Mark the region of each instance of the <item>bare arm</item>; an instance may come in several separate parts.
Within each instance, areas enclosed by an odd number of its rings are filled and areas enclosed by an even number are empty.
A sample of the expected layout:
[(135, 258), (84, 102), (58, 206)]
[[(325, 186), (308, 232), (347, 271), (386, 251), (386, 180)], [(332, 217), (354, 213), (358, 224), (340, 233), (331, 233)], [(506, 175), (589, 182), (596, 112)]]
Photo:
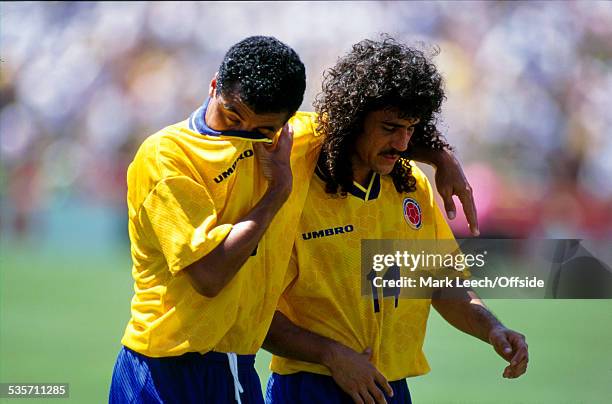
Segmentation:
[(450, 220), (454, 219), (456, 215), (456, 208), (453, 199), (453, 195), (457, 195), (462, 204), (465, 215), (470, 227), (472, 235), (477, 236), (480, 234), (478, 224), (477, 213), (473, 197), (472, 189), (463, 171), (461, 164), (452, 152), (448, 150), (432, 150), (417, 146), (411, 146), (409, 149), (409, 158), (432, 166), (436, 168), (435, 180), (437, 189), (443, 200), (445, 209)]
[(503, 378), (515, 378), (520, 376), (526, 371), (528, 360), (528, 347), (523, 335), (507, 328), (488, 310), (482, 301), (472, 290), (456, 288), (439, 290), (432, 300), (432, 304), (444, 319), (456, 328), (464, 332), (491, 344), (497, 353), (511, 364), (504, 369)]
[(275, 215), (287, 198), (285, 191), (270, 189), (248, 214), (233, 226), (229, 234), (218, 246), (205, 256), (184, 269), (189, 276), (192, 285), (198, 293), (208, 297), (215, 297), (235, 275), (252, 253)]
[(268, 189), (262, 198), (247, 215), (233, 225), (232, 229), (224, 240), (208, 254), (184, 269), (196, 291), (205, 296), (214, 298), (231, 280), (253, 252), (273, 218), (287, 199), (292, 189), (292, 176), (290, 164), (290, 155), (293, 139), (292, 130), (286, 125), (276, 147), (272, 150), (260, 144), (256, 145), (255, 150), (260, 164), (269, 183)]
[(369, 348), (362, 353), (358, 353), (342, 344), (309, 331), (294, 324), (282, 312), (276, 311), (265, 341), (262, 347), (276, 355), (321, 364), (329, 368), (333, 378), (340, 388), (352, 397), (355, 403), (366, 403), (370, 402), (385, 403), (385, 398), (380, 388), (384, 389), (389, 397), (393, 395), (392, 389), (384, 377), (369, 361), (371, 353)]

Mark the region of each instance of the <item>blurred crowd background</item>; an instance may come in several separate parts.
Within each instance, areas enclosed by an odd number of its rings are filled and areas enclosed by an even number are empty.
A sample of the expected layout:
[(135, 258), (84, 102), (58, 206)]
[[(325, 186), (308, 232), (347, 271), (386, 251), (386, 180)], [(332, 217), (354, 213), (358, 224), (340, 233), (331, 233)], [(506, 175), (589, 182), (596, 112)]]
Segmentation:
[[(302, 110), (312, 110), (312, 101), (319, 90), (322, 72), (359, 40), (385, 32), (414, 45), (441, 50), (435, 60), (446, 77), (447, 98), (441, 118), (441, 128), (455, 147), (473, 187), (483, 235), (515, 237), (568, 237), (607, 238), (612, 234), (612, 2), (579, 1), (555, 2), (252, 2), (229, 3), (36, 2), (0, 3), (0, 177), (0, 224), (3, 238), (26, 240), (35, 237), (65, 243), (98, 237), (126, 242), (125, 170), (142, 139), (167, 125), (183, 120), (206, 99), (209, 83), (227, 48), (244, 37), (257, 34), (273, 35), (295, 48), (307, 67), (308, 87)], [(468, 232), (462, 215), (451, 223), (459, 236)]]

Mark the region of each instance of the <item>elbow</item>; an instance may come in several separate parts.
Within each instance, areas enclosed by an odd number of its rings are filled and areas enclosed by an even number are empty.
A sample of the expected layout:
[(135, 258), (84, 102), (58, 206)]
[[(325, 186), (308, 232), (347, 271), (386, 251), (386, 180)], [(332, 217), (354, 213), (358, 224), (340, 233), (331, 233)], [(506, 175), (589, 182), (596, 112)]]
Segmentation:
[(208, 298), (212, 298), (216, 297), (219, 293), (221, 289), (212, 288), (208, 287), (204, 287), (202, 288), (196, 288), (196, 291), (201, 295)]
[(196, 283), (192, 282), (192, 284), (197, 293), (205, 297), (209, 298), (213, 298), (217, 296), (221, 291), (222, 287), (214, 285), (210, 282), (202, 283)]
[(214, 298), (222, 291), (224, 284), (221, 279), (216, 279), (216, 276), (212, 276), (211, 272), (204, 269), (196, 265), (192, 265), (186, 268), (186, 272), (192, 286), (197, 293), (208, 298)]

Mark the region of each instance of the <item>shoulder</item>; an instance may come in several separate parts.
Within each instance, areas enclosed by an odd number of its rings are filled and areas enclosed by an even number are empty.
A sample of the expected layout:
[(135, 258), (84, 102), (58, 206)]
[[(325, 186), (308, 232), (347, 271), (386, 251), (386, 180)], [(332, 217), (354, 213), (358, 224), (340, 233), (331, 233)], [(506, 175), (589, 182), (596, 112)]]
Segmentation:
[(289, 120), (290, 123), (299, 122), (300, 122), (307, 125), (314, 124), (316, 121), (317, 114), (314, 112), (301, 111), (297, 111)]
[(148, 181), (155, 183), (166, 178), (190, 173), (189, 141), (185, 139), (189, 137), (189, 130), (184, 121), (176, 124), (168, 126), (151, 135), (144, 140), (136, 153), (133, 161), (131, 165), (131, 171), (137, 171), (140, 178), (143, 179), (147, 177)]
[(402, 159), (397, 163), (402, 165), (405, 170), (410, 172), (412, 178), (408, 177), (405, 178), (405, 181), (415, 181), (414, 184), (416, 188), (416, 192), (421, 191), (431, 191), (431, 186), (429, 181), (427, 177), (424, 172), (420, 169), (414, 161), (406, 159)]
[(416, 181), (417, 190), (421, 189), (422, 190), (429, 190), (431, 193), (431, 185), (427, 177), (423, 171), (413, 162), (415, 161), (411, 161), (407, 163), (411, 168), (411, 172)]
[(434, 202), (433, 191), (429, 180), (425, 173), (420, 169), (414, 161), (404, 160), (400, 160), (405, 169), (410, 170), (410, 176), (404, 179), (405, 181), (409, 181), (414, 184), (414, 191), (404, 195), (420, 200), (423, 203), (433, 206)]
[(318, 136), (321, 134), (316, 131), (317, 123), (317, 114), (313, 112), (298, 111), (290, 118), (288, 123), (294, 128), (294, 133), (296, 137), (303, 134), (308, 134), (312, 136)]
[(303, 112), (299, 111), (287, 122), (293, 127), (294, 135), (294, 141), (292, 155), (297, 156), (312, 156), (315, 160), (318, 155), (318, 150), (322, 142), (323, 138), (316, 129), (317, 125), (317, 114), (313, 112)]

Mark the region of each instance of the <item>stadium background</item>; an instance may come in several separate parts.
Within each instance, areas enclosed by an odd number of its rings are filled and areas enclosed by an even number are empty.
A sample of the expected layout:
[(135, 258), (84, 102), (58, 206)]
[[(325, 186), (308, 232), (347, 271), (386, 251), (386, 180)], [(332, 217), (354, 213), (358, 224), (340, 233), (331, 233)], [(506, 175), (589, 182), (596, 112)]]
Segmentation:
[[(130, 263), (125, 214), (125, 169), (141, 139), (161, 128), (184, 118), (204, 100), (210, 79), (228, 47), (247, 35), (275, 35), (296, 49), (307, 66), (308, 86), (303, 108), (310, 111), (312, 99), (319, 89), (321, 73), (355, 42), (385, 31), (402, 40), (440, 47), (437, 63), (445, 75), (448, 99), (444, 106), (442, 128), (456, 147), (474, 189), (483, 236), (554, 238), (581, 237), (612, 240), (612, 2), (443, 2), (139, 3), (0, 3), (0, 233), (0, 382), (70, 382), (70, 403), (104, 402), (121, 334), (128, 318), (131, 293)], [(489, 305), (507, 325), (526, 333), (532, 354), (529, 372), (519, 380), (502, 380), (503, 362), (488, 346), (449, 327), (434, 313), (425, 346), (433, 372), (409, 382), (416, 403), (605, 403), (612, 395), (612, 300), (490, 301)], [(267, 378), (267, 353), (259, 353), (257, 364), (264, 383)], [(459, 235), (467, 233), (462, 213), (451, 225)]]

